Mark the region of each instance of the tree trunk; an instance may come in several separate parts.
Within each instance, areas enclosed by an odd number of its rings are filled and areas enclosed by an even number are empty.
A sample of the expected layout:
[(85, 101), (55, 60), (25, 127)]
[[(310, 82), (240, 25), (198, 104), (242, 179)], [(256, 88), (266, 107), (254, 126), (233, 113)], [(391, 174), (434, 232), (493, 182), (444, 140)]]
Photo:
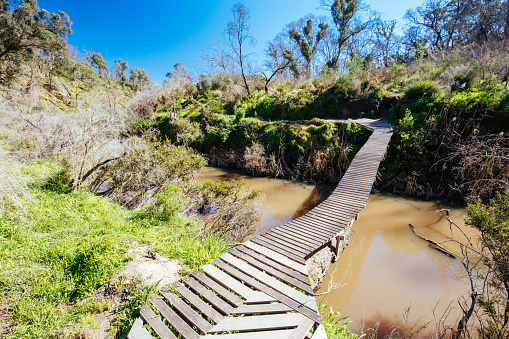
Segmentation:
[(509, 0), (507, 3), (506, 24), (505, 27), (505, 38), (508, 39), (509, 39)]

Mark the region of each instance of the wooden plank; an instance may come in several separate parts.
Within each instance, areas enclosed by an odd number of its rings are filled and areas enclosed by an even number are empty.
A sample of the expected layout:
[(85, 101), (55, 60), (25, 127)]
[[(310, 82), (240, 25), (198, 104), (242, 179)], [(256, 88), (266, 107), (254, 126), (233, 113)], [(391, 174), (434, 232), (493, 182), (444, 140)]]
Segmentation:
[(304, 247), (308, 252), (310, 247), (311, 249), (312, 247), (313, 239), (310, 237), (304, 237), (298, 234), (286, 233), (280, 229), (278, 230), (272, 230), (266, 233), (282, 239), (288, 239), (293, 241)]
[(283, 314), (267, 315), (239, 317), (226, 317), (219, 323), (212, 328), (208, 333), (234, 332), (238, 331), (241, 332), (245, 332), (257, 330), (273, 330), (293, 328), (298, 326), (304, 317), (304, 316), (298, 313), (287, 313)]
[(155, 295), (149, 299), (154, 306), (175, 330), (184, 336), (184, 338), (197, 339), (201, 336), (197, 333), (183, 320), (159, 297), (160, 296)]
[(270, 249), (299, 263), (304, 265), (305, 264), (305, 260), (301, 257), (293, 254), (278, 247), (271, 244), (271, 243), (257, 237), (254, 238), (250, 240), (250, 241), (258, 244), (262, 246), (266, 247)]
[[(347, 212), (332, 211), (328, 210), (324, 207), (322, 207), (315, 212), (321, 217), (325, 219), (335, 219), (338, 223), (339, 225), (343, 225), (350, 222), (358, 213), (360, 211), (352, 211), (350, 210)], [(340, 213), (344, 213), (344, 215), (342, 214)]]
[(322, 323), (320, 315), (315, 311), (310, 310), (308, 307), (302, 307), (303, 305), (295, 301), (281, 293), (266, 285), (254, 279), (240, 271), (222, 261), (222, 260), (217, 259), (213, 261), (217, 266), (231, 274), (236, 276), (243, 280), (250, 285), (255, 288), (273, 297), (282, 303), (290, 307), (294, 310), (313, 320), (318, 323)]
[(309, 229), (313, 229), (316, 233), (316, 230), (318, 230), (323, 234), (324, 234), (331, 231), (334, 232), (337, 228), (337, 227), (327, 224), (315, 219), (308, 215), (306, 215), (296, 220), (298, 221), (295, 223), (297, 224), (304, 228)]
[(213, 266), (209, 264), (202, 267), (202, 270), (209, 276), (217, 282), (228, 288), (236, 293), (246, 299), (252, 296), (255, 291), (254, 291), (247, 286), (241, 283), (241, 282)]
[(153, 339), (153, 338), (147, 330), (143, 327), (143, 322), (142, 320), (139, 316), (135, 321), (129, 332), (127, 336), (128, 339)]
[(295, 271), (291, 269), (286, 266), (280, 264), (265, 256), (261, 255), (247, 247), (243, 246), (238, 246), (236, 249), (252, 257), (257, 259), (257, 260), (266, 264), (292, 277), (305, 283), (309, 284), (309, 277)]
[(186, 276), (181, 279), (186, 285), (199, 294), (211, 304), (221, 311), (223, 314), (227, 315), (231, 313), (233, 307), (226, 302), (218, 296), (212, 292), (204, 286), (189, 276)]
[(252, 266), (228, 253), (226, 253), (219, 257), (224, 261), (237, 269), (277, 291), (298, 302), (303, 305), (306, 305), (315, 299), (311, 296), (306, 295), (283, 283), (275, 278)]
[(265, 293), (260, 291), (256, 291), (253, 295), (244, 302), (245, 305), (264, 304), (269, 304), (275, 302), (279, 301), (277, 300), (271, 296), (270, 296)]
[(324, 240), (325, 240), (329, 239), (327, 237), (322, 235), (319, 233), (311, 231), (303, 227), (299, 225), (301, 224), (291, 223), (293, 224), (289, 224), (285, 227), (281, 229), (285, 231), (286, 232), (297, 233), (307, 237), (311, 237), (316, 241), (314, 242), (320, 243)]
[(283, 235), (299, 241), (304, 242), (310, 245), (310, 246), (314, 246), (320, 242), (314, 239), (316, 238), (312, 235), (301, 232), (293, 232), (288, 230), (290, 229), (286, 228), (280, 228), (278, 229), (273, 231), (274, 233)]
[(321, 242), (329, 239), (327, 233), (331, 231), (329, 228), (324, 228), (320, 225), (315, 223), (308, 220), (302, 219), (299, 218), (288, 229), (292, 231), (298, 231), (306, 233), (313, 237), (317, 241)]
[(140, 315), (143, 320), (149, 324), (156, 333), (161, 339), (178, 339), (166, 326), (159, 317), (159, 316), (154, 313), (147, 304), (144, 304), (140, 311)]
[(309, 216), (307, 216), (303, 221), (302, 225), (307, 229), (327, 237), (327, 239), (329, 239), (331, 235), (331, 234), (336, 233), (341, 224), (337, 223), (339, 224), (335, 226), (323, 226), (324, 224), (317, 218), (314, 219)]
[(336, 213), (343, 215), (344, 219), (345, 219), (349, 218), (352, 213), (357, 212), (357, 213), (364, 207), (360, 205), (353, 205), (346, 203), (340, 203), (332, 200), (330, 201), (325, 201), (320, 207), (332, 208), (338, 211)]
[(318, 213), (322, 215), (326, 215), (330, 218), (333, 218), (341, 223), (345, 223), (351, 221), (352, 217), (352, 215), (354, 216), (359, 213), (360, 208), (356, 209), (356, 211), (350, 208), (349, 207), (347, 211), (338, 209), (339, 208), (329, 205), (324, 205), (316, 208), (316, 213)]
[(298, 263), (294, 261), (290, 260), (286, 257), (263, 246), (247, 241), (243, 245), (261, 254), (271, 258), (271, 259), (300, 273), (307, 276), (308, 272), (306, 266)]
[(262, 234), (258, 237), (266, 241), (267, 241), (275, 246), (280, 247), (280, 248), (291, 252), (301, 256), (302, 257), (306, 256), (309, 252), (305, 249), (292, 243), (292, 242), (286, 239), (280, 238), (274, 235), (268, 234)]
[(289, 338), (290, 339), (303, 339), (307, 336), (309, 331), (313, 327), (314, 323), (313, 321), (307, 318), (304, 318), (299, 324), (297, 328), (294, 331)]
[(252, 266), (264, 271), (264, 272), (273, 276), (280, 280), (285, 282), (302, 290), (309, 294), (314, 294), (309, 283), (305, 283), (294, 278), (265, 264), (250, 256), (237, 250), (238, 249), (233, 249), (227, 252), (247, 262)]
[(289, 236), (299, 237), (303, 241), (307, 241), (310, 247), (315, 247), (315, 246), (320, 244), (321, 243), (314, 234), (309, 234), (305, 232), (303, 232), (297, 228), (293, 229), (292, 229), (290, 225), (289, 227), (281, 228), (276, 231), (274, 231), (275, 233), (284, 235)]
[(345, 222), (348, 220), (345, 220), (335, 219), (327, 214), (323, 213), (315, 212), (310, 212), (309, 215), (309, 217), (319, 221), (328, 222), (333, 223), (335, 229), (336, 228), (343, 223), (341, 222)]
[[(293, 309), (283, 304), (279, 303), (274, 303), (268, 304), (241, 305), (231, 313), (238, 315), (244, 315), (263, 314), (265, 313), (270, 314), (274, 314), (292, 312)], [(307, 319), (309, 318), (304, 318)]]
[(174, 284), (175, 289), (196, 308), (202, 313), (213, 321), (213, 322), (218, 323), (223, 317), (222, 315), (205, 302), (199, 297), (189, 290), (182, 284), (178, 282)]
[(328, 339), (325, 329), (323, 324), (320, 324), (312, 336), (311, 339)]
[(192, 309), (188, 304), (183, 301), (176, 295), (166, 288), (164, 288), (160, 291), (164, 298), (170, 302), (180, 314), (184, 317), (191, 323), (199, 329), (202, 333), (206, 334), (207, 332), (213, 325), (208, 322), (199, 314)]
[(208, 339), (261, 339), (259, 338), (268, 339), (284, 339), (289, 337), (293, 331), (293, 329), (288, 330), (284, 330), (264, 331), (256, 332), (236, 333), (232, 334), (210, 335), (206, 335), (201, 338)]
[(237, 306), (243, 303), (243, 300), (238, 297), (210, 278), (201, 272), (195, 270), (191, 275), (197, 280), (198, 280), (216, 292), (222, 298), (234, 305)]

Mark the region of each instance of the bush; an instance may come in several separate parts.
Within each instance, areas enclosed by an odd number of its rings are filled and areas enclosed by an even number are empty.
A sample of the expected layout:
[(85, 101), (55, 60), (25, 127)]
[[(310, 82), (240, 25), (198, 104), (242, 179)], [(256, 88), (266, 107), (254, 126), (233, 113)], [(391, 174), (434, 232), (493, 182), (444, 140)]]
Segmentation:
[(95, 189), (106, 183), (109, 187), (105, 194), (121, 204), (131, 206), (150, 205), (154, 203), (153, 195), (174, 181), (188, 180), (199, 170), (205, 166), (205, 160), (192, 149), (185, 146), (174, 146), (152, 134), (130, 139), (130, 147), (124, 156), (115, 162), (110, 164), (97, 179), (94, 184)]
[(194, 183), (190, 183), (187, 188), (187, 194), (191, 201), (191, 210), (197, 210), (201, 215), (201, 220), (204, 226), (204, 231), (220, 235), (224, 238), (234, 242), (242, 241), (245, 236), (254, 232), (259, 225), (261, 214), (261, 208), (254, 203), (263, 193), (260, 189), (250, 189), (244, 181), (218, 182), (208, 180), (200, 184)]
[(404, 91), (404, 99), (407, 101), (415, 101), (425, 99), (434, 99), (438, 98), (443, 94), (443, 90), (438, 84), (433, 81), (429, 80), (421, 80), (407, 86)]
[(113, 160), (120, 156), (123, 150), (122, 134), (126, 131), (127, 121), (127, 115), (124, 111), (107, 109), (101, 106), (92, 106), (81, 109), (74, 113), (58, 113), (42, 112), (23, 115), (24, 122), (19, 133), (32, 136), (28, 144), (22, 147), (15, 147), (14, 151), (21, 157), (27, 159), (36, 159), (48, 157), (54, 159), (70, 170), (71, 183), (75, 188), (81, 186), (86, 180), (91, 181), (100, 165)]

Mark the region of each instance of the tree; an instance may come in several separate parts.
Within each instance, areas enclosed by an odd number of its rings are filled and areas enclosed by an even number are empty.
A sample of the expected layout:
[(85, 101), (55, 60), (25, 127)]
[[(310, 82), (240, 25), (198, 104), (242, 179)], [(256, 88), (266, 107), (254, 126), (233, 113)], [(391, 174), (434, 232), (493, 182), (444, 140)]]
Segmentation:
[(11, 79), (20, 69), (20, 65), (24, 62), (31, 60), (38, 51), (56, 51), (64, 49), (66, 45), (64, 38), (73, 31), (71, 28), (72, 23), (66, 13), (59, 11), (56, 13), (49, 13), (48, 11), (39, 9), (38, 4), (36, 0), (24, 0), (16, 1), (17, 6), (11, 5), (9, 0), (1, 0), (0, 5), (0, 75), (0, 79), (5, 81)]
[(117, 79), (123, 82), (126, 82), (127, 79), (126, 74), (126, 70), (127, 70), (129, 66), (127, 61), (123, 61), (120, 57), (119, 59), (114, 61), (116, 68), (115, 67), (116, 77)]
[(457, 44), (467, 44), (473, 42), (477, 43), (484, 42), (491, 40), (499, 40), (503, 39), (508, 21), (507, 1), (497, 0), (426, 0), (423, 5), (408, 11), (405, 16), (413, 25), (422, 28), (421, 33), (421, 39), (428, 42), (426, 47), (432, 50), (439, 50), (441, 51), (454, 48)]
[(134, 90), (136, 91), (141, 89), (150, 83), (150, 79), (147, 72), (143, 69), (139, 69), (134, 67), (130, 70), (130, 75), (129, 80), (134, 86)]
[(300, 48), (300, 51), (306, 61), (306, 73), (311, 73), (311, 65), (312, 59), (316, 52), (319, 44), (322, 39), (327, 35), (328, 24), (322, 21), (318, 26), (320, 31), (316, 32), (313, 32), (313, 18), (309, 18), (306, 23), (306, 25), (302, 28), (303, 36), (294, 28), (290, 30), (289, 35), (293, 38)]
[(248, 7), (244, 3), (240, 2), (232, 6), (233, 20), (228, 23), (228, 27), (226, 32), (227, 40), (235, 58), (235, 62), (239, 67), (247, 94), (250, 95), (250, 89), (247, 80), (246, 75), (247, 61), (249, 54), (245, 54), (245, 48), (246, 44), (255, 45), (255, 38), (249, 33), (250, 26), (249, 22), (250, 18), (250, 12)]
[(49, 88), (51, 89), (53, 85), (53, 76), (57, 74), (58, 72), (63, 70), (70, 62), (70, 59), (68, 55), (65, 50), (61, 49), (62, 50), (48, 50), (42, 52), (42, 59), (44, 63), (46, 70), (49, 83)]
[(375, 24), (374, 38), (374, 42), (376, 50), (377, 50), (382, 61), (383, 66), (386, 67), (389, 65), (390, 58), (392, 53), (394, 52), (395, 46), (394, 47), (396, 20), (389, 21), (377, 20)]
[[(291, 61), (283, 55), (283, 58), (279, 55), (277, 46), (272, 42), (270, 42), (267, 50), (267, 54), (269, 57), (268, 61), (266, 62), (266, 66), (270, 69), (271, 75), (269, 76), (263, 72), (262, 73), (265, 78), (265, 83), (264, 88), (266, 93), (268, 93), (268, 86), (273, 77), (277, 75), (282, 73), (291, 63)], [(287, 52), (286, 49), (283, 53)]]
[(87, 62), (81, 61), (71, 61), (69, 69), (70, 76), (75, 88), (75, 96), (76, 106), (78, 106), (79, 99), (80, 89), (83, 85), (87, 84), (97, 78), (97, 75), (93, 68)]
[(87, 56), (87, 60), (91, 66), (95, 68), (99, 74), (100, 75), (108, 75), (108, 68), (107, 63), (99, 52), (87, 51), (86, 50), (84, 51)]
[(334, 54), (327, 62), (329, 67), (337, 70), (339, 66), (340, 55), (349, 39), (360, 32), (365, 29), (369, 22), (363, 23), (354, 21), (356, 14), (361, 10), (359, 0), (333, 0), (332, 3), (326, 0), (322, 0), (322, 5), (330, 8), (333, 21), (336, 28), (336, 44)]

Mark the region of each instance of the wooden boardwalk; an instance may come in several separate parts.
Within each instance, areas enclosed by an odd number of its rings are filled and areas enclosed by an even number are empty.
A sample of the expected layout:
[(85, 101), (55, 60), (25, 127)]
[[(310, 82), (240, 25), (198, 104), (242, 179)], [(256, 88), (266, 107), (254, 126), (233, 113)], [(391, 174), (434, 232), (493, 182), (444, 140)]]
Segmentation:
[(305, 262), (315, 251), (335, 238), (339, 239), (365, 205), (392, 134), (391, 126), (387, 122), (367, 119), (360, 119), (355, 121), (372, 130), (372, 135), (357, 154), (335, 190), (327, 199), (305, 215), (258, 236), (229, 251), (219, 258), (168, 287), (163, 288), (144, 305), (128, 336), (131, 339), (148, 339), (153, 338), (147, 328), (161, 338), (205, 338), (232, 339), (327, 338), (311, 287)]

